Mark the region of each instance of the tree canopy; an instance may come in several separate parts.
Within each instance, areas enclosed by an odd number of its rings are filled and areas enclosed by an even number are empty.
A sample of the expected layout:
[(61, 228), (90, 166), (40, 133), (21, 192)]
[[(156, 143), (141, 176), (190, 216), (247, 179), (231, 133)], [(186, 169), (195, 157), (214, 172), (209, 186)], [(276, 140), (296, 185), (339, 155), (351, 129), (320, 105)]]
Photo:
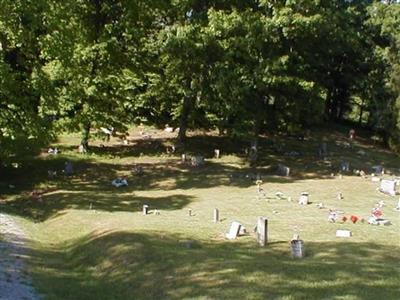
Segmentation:
[(82, 131), (82, 145), (88, 147), (91, 132), (101, 127), (112, 128), (124, 134), (129, 125), (143, 123), (158, 126), (170, 125), (179, 128), (179, 138), (183, 143), (189, 128), (218, 129), (221, 134), (257, 137), (260, 133), (278, 131), (294, 132), (325, 122), (353, 121), (376, 131), (389, 146), (400, 148), (400, 4), (396, 1), (336, 0), (329, 1), (309, 0), (294, 1), (258, 0), (149, 0), (67, 0), (63, 1), (47, 0), (0, 0), (0, 146), (0, 157), (4, 159), (17, 153), (18, 145), (41, 145), (61, 131)]

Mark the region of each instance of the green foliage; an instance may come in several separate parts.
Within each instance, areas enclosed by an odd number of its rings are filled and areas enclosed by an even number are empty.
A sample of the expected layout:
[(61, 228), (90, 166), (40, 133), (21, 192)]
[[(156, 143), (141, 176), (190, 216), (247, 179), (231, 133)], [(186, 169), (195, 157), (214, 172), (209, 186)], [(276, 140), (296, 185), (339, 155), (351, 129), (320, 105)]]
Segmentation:
[(360, 124), (370, 126), (392, 143), (399, 141), (400, 116), (399, 111), (400, 80), (399, 53), (399, 4), (395, 2), (386, 3), (361, 0), (347, 1), (338, 0), (330, 1), (303, 0), (299, 1), (276, 1), (178, 0), (172, 1), (116, 0), (16, 1), (2, 0), (0, 16), (0, 89), (1, 107), (0, 116), (2, 152), (12, 153), (9, 146), (16, 137), (22, 141), (29, 139), (45, 142), (54, 133), (62, 131), (82, 131), (82, 143), (87, 146), (91, 134), (101, 127), (113, 128), (123, 134), (131, 123), (144, 123), (161, 127), (167, 124), (179, 128), (179, 140), (184, 141), (187, 128), (216, 128), (231, 135), (254, 136), (267, 131), (296, 131), (311, 127), (328, 119), (340, 121), (346, 118), (353, 118), (352, 111), (358, 111)]

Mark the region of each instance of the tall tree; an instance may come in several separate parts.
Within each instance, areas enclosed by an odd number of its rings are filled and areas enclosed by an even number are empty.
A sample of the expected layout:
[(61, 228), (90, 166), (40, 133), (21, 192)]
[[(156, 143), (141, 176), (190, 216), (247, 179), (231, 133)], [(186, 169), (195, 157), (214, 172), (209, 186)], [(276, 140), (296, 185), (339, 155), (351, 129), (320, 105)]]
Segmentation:
[(48, 9), (46, 1), (16, 1), (0, 0), (0, 11), (0, 159), (19, 152), (31, 151), (28, 146), (39, 145), (51, 138), (51, 123), (42, 110), (42, 105), (44, 90), (48, 80), (42, 70), (44, 62), (41, 56), (41, 46), (39, 42), (40, 38), (48, 32), (45, 24), (45, 20)]

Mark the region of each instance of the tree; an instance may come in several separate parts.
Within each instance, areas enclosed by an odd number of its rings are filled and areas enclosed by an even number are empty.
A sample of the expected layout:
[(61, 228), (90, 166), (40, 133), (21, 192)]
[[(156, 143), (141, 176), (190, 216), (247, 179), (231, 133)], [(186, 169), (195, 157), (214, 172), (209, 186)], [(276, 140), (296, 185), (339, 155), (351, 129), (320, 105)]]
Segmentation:
[(0, 8), (0, 60), (0, 159), (4, 159), (15, 154), (32, 151), (32, 145), (40, 146), (51, 138), (52, 134), (51, 128), (52, 124), (43, 112), (42, 104), (45, 87), (49, 80), (41, 70), (44, 62), (41, 56), (41, 46), (38, 40), (48, 32), (44, 24), (47, 11), (47, 1), (16, 1), (0, 0)]

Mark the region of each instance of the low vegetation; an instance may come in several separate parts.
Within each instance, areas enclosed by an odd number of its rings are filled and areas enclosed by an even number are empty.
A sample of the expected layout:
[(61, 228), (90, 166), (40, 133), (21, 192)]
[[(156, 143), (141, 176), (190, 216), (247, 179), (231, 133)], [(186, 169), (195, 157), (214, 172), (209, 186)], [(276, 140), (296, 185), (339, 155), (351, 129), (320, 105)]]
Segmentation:
[[(349, 160), (352, 168), (368, 171), (372, 165), (382, 164), (392, 172), (399, 172), (399, 158), (386, 150), (372, 147), (366, 138), (359, 137), (352, 149), (343, 147), (346, 142), (346, 127), (331, 131), (316, 131), (304, 142), (295, 137), (273, 136), (261, 138), (259, 163), (250, 168), (243, 151), (248, 143), (233, 143), (214, 135), (190, 136), (186, 149), (168, 154), (164, 150), (173, 143), (172, 135), (152, 129), (152, 140), (143, 140), (137, 130), (130, 132), (130, 145), (124, 145), (115, 138), (108, 142), (96, 141), (90, 154), (77, 154), (78, 137), (71, 135), (61, 137), (57, 145), (61, 153), (56, 155), (42, 154), (35, 159), (26, 161), (2, 178), (2, 210), (14, 215), (30, 237), (31, 255), (29, 261), (30, 272), (39, 291), (47, 299), (318, 299), (399, 299), (400, 293), (398, 287), (400, 250), (399, 243), (399, 212), (394, 210), (398, 199), (376, 192), (378, 184), (350, 173), (338, 178), (337, 171), (341, 160)], [(328, 208), (341, 209), (344, 216), (356, 215), (366, 219), (374, 205), (384, 199), (384, 217), (392, 221), (392, 226), (374, 226), (359, 222), (328, 223)], [(268, 247), (258, 247), (252, 232), (258, 216), (267, 216), (269, 223)], [(296, 260), (291, 257), (289, 241), (297, 233), (305, 242), (306, 258)], [(235, 219), (246, 227), (248, 234), (230, 242), (223, 237)], [(206, 155), (206, 165), (196, 168), (181, 163), (182, 152)], [(327, 141), (331, 165), (316, 157), (318, 145), (323, 138)], [(291, 177), (277, 177), (274, 168), (280, 162), (292, 167)], [(60, 173), (66, 160), (73, 161), (75, 174), (69, 177)], [(114, 188), (110, 182), (118, 176), (127, 176), (128, 187)], [(302, 207), (296, 203), (302, 191), (310, 192), (311, 204)], [(257, 173), (261, 175), (266, 196), (258, 196), (254, 178)], [(354, 235), (350, 238), (336, 238), (336, 229), (349, 229)], [(130, 173), (134, 163), (143, 166), (143, 176)], [(221, 222), (212, 223), (213, 208), (219, 208)], [(151, 214), (145, 216), (140, 212), (144, 204), (149, 205)], [(215, 147), (222, 150), (222, 158), (212, 158)], [(54, 179), (47, 179), (47, 170), (59, 171)], [(291, 151), (298, 151), (300, 156), (284, 155)], [(344, 200), (337, 200), (337, 192), (343, 192)], [(274, 195), (279, 191), (285, 195), (282, 200)], [(41, 193), (41, 197), (30, 194), (34, 189)], [(326, 209), (318, 209), (316, 203), (323, 203)], [(161, 215), (153, 214), (157, 208)], [(192, 208), (192, 217), (187, 213)]]

